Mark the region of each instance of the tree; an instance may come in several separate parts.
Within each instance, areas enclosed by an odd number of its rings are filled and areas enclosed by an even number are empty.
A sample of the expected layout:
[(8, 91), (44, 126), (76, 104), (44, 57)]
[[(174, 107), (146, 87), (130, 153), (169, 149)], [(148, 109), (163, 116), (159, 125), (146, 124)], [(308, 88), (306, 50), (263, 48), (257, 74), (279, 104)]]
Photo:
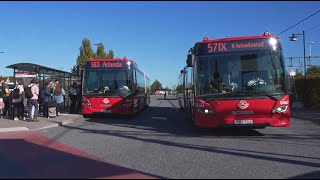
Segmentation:
[(320, 66), (312, 66), (308, 68), (307, 71), (307, 75), (311, 75), (320, 76)]
[(95, 53), (91, 45), (91, 43), (89, 39), (85, 37), (82, 41), (82, 46), (79, 48), (80, 52), (76, 60), (76, 65), (75, 65), (71, 68), (71, 72), (75, 74), (78, 72), (78, 68), (84, 68), (86, 61), (87, 61), (91, 58), (96, 58), (100, 59), (105, 58), (114, 58), (114, 54), (113, 50), (109, 50), (109, 51), (110, 52), (106, 53), (103, 43), (98, 43), (97, 46), (97, 50)]
[(151, 90), (154, 92), (156, 90), (162, 89), (162, 84), (157, 80), (156, 80), (152, 83), (151, 88)]
[(114, 54), (113, 50), (109, 50), (109, 51), (106, 57), (109, 58), (114, 58)]
[(304, 77), (302, 73), (297, 69), (295, 70), (296, 74), (295, 78), (299, 78), (297, 79), (302, 78)]
[(107, 58), (107, 53), (105, 52), (105, 48), (103, 44), (104, 43), (99, 43), (97, 46), (97, 50), (95, 56), (95, 58), (101, 59), (102, 58)]
[(84, 68), (85, 62), (91, 58), (95, 57), (95, 54), (92, 48), (91, 43), (89, 39), (85, 37), (82, 41), (82, 46), (79, 48), (80, 52), (78, 56), (76, 61), (76, 65), (71, 69), (72, 73), (76, 73), (78, 68), (78, 67), (83, 68)]

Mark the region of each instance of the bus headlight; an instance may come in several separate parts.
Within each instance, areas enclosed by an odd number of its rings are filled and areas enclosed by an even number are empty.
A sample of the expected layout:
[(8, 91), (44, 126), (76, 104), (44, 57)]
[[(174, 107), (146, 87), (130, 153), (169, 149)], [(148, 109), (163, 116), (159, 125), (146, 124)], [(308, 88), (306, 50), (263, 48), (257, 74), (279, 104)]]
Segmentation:
[(277, 107), (273, 108), (272, 113), (283, 113), (287, 111), (288, 107), (289, 106), (279, 106), (281, 107)]
[(215, 114), (215, 111), (212, 109), (203, 108), (199, 108), (199, 112), (203, 114)]

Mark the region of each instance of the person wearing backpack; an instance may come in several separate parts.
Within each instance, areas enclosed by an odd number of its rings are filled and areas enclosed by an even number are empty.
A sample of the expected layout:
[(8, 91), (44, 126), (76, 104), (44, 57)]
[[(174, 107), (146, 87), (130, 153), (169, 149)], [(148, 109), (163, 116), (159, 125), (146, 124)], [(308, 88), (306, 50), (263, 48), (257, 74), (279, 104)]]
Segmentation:
[(14, 121), (19, 120), (23, 120), (24, 118), (24, 103), (23, 105), (24, 97), (24, 86), (22, 81), (19, 81), (17, 85), (12, 92), (13, 104)]
[[(30, 84), (25, 90), (25, 95), (27, 99), (28, 97), (28, 115), (29, 117), (28, 122), (32, 122), (33, 121), (37, 122), (39, 120), (37, 120), (39, 108), (38, 100), (39, 92), (39, 87), (36, 79), (32, 79)], [(34, 107), (34, 116), (32, 119), (32, 109)], [(29, 93), (29, 89), (31, 90), (32, 96), (29, 100), (30, 95)], [(28, 96), (27, 94), (28, 92)]]

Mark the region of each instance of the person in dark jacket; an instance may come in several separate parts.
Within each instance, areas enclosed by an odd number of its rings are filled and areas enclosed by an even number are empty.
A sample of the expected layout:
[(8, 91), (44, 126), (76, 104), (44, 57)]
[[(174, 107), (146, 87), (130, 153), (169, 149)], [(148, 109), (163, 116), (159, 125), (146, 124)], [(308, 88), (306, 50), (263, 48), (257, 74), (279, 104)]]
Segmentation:
[(50, 100), (53, 100), (53, 96), (52, 92), (54, 91), (52, 91), (54, 83), (52, 82), (45, 82), (44, 95), (44, 116), (45, 118), (49, 118), (49, 112), (48, 112), (49, 110), (48, 105)]
[(76, 109), (78, 100), (78, 93), (79, 95), (78, 85), (75, 81), (70, 89), (70, 95), (71, 101), (70, 114), (76, 113)]

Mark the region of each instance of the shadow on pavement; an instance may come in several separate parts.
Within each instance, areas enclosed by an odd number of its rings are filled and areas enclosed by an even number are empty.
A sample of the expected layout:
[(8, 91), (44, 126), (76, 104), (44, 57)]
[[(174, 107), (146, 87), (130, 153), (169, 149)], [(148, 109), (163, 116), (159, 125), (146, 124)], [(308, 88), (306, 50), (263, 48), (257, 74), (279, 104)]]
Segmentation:
[[(243, 127), (230, 127), (210, 129), (202, 129), (194, 127), (193, 122), (186, 120), (184, 113), (172, 107), (149, 107), (142, 112), (140, 112), (134, 116), (129, 118), (125, 116), (109, 115), (95, 115), (88, 119), (87, 122), (94, 123), (106, 124), (121, 127), (127, 127), (136, 129), (147, 130), (151, 130), (160, 133), (166, 133), (178, 136), (188, 136), (192, 137), (207, 136), (230, 136), (234, 137), (249, 136), (263, 136), (265, 135), (251, 128)], [(156, 117), (167, 117), (162, 119)]]
[(106, 178), (155, 178), (155, 176), (148, 175), (126, 168), (88, 158), (47, 147), (35, 144), (22, 139), (2, 139), (0, 142), (0, 179), (11, 178), (46, 178), (65, 178), (69, 179)]
[(290, 179), (319, 179), (320, 177), (320, 171), (315, 171), (313, 172), (304, 174), (293, 177), (288, 178)]

